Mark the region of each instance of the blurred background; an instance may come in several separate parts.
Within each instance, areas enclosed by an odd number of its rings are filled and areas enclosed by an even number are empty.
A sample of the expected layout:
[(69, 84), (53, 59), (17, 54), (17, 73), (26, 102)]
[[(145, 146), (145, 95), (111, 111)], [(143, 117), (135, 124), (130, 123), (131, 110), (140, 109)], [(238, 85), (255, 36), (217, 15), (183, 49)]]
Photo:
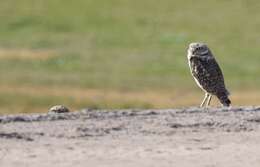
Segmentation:
[[(0, 0), (0, 114), (6, 114), (36, 112), (47, 112), (52, 105), (63, 104), (74, 110), (85, 108), (164, 108), (185, 107), (199, 105), (205, 93), (198, 88), (190, 74), (185, 53), (189, 42), (199, 41), (207, 43), (215, 55), (224, 73), (226, 84), (231, 93), (232, 105), (258, 105), (260, 100), (260, 18), (260, 2), (256, 0), (200, 0), (194, 1), (180, 0), (75, 0)], [(219, 105), (215, 99), (213, 105)]]

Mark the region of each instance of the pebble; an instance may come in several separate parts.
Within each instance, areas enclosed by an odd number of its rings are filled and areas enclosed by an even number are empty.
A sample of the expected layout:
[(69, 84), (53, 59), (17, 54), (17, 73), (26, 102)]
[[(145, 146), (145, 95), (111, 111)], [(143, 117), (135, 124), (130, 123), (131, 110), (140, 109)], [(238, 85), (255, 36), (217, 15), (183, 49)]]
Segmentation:
[(67, 113), (71, 111), (65, 106), (61, 105), (57, 105), (55, 106), (54, 106), (49, 109), (49, 113)]

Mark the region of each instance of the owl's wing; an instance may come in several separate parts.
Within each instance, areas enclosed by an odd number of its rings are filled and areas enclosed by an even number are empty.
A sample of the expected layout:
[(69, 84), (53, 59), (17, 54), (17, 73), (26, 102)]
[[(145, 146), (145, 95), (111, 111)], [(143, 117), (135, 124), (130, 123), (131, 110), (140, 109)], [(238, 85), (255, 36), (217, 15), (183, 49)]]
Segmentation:
[(192, 70), (192, 74), (203, 88), (204, 89), (208, 92), (211, 93), (215, 94), (218, 90), (226, 91), (225, 87), (224, 78), (221, 70), (218, 64), (214, 58), (210, 59), (202, 59), (195, 57), (194, 56), (191, 60), (191, 65), (193, 69)]

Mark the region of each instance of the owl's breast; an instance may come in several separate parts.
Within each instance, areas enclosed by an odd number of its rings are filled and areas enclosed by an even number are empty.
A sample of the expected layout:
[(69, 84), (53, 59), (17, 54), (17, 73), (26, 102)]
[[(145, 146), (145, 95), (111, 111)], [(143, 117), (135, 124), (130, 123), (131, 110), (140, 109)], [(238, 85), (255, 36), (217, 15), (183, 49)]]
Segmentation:
[(198, 86), (205, 91), (209, 93), (215, 94), (217, 89), (218, 90), (225, 89), (225, 87), (223, 77), (221, 71), (219, 67), (214, 59), (210, 60), (203, 60), (197, 57), (193, 57), (189, 59), (189, 64), (192, 75), (194, 78)]
[(203, 78), (203, 76), (202, 78), (204, 71), (203, 73), (203, 69), (201, 63), (200, 64), (198, 60), (195, 59), (197, 58), (190, 58), (188, 62), (190, 69), (192, 75), (195, 81), (200, 88), (204, 90), (204, 89), (201, 83)]

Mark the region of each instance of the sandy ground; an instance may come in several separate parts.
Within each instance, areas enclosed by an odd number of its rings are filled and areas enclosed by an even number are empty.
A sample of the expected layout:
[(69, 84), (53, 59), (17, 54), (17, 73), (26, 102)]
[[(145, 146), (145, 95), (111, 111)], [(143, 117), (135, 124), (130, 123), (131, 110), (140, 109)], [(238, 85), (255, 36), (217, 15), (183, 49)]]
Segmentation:
[(104, 110), (85, 110), (64, 114), (44, 114), (26, 115), (4, 116), (0, 117), (0, 166), (3, 167), (47, 167), (51, 166), (60, 167), (84, 167), (88, 166), (103, 167), (154, 167), (166, 167), (170, 166), (189, 167), (260, 167), (260, 107), (239, 107), (237, 108), (227, 109), (215, 108), (204, 110), (196, 108), (160, 110), (114, 110), (110, 111)]

